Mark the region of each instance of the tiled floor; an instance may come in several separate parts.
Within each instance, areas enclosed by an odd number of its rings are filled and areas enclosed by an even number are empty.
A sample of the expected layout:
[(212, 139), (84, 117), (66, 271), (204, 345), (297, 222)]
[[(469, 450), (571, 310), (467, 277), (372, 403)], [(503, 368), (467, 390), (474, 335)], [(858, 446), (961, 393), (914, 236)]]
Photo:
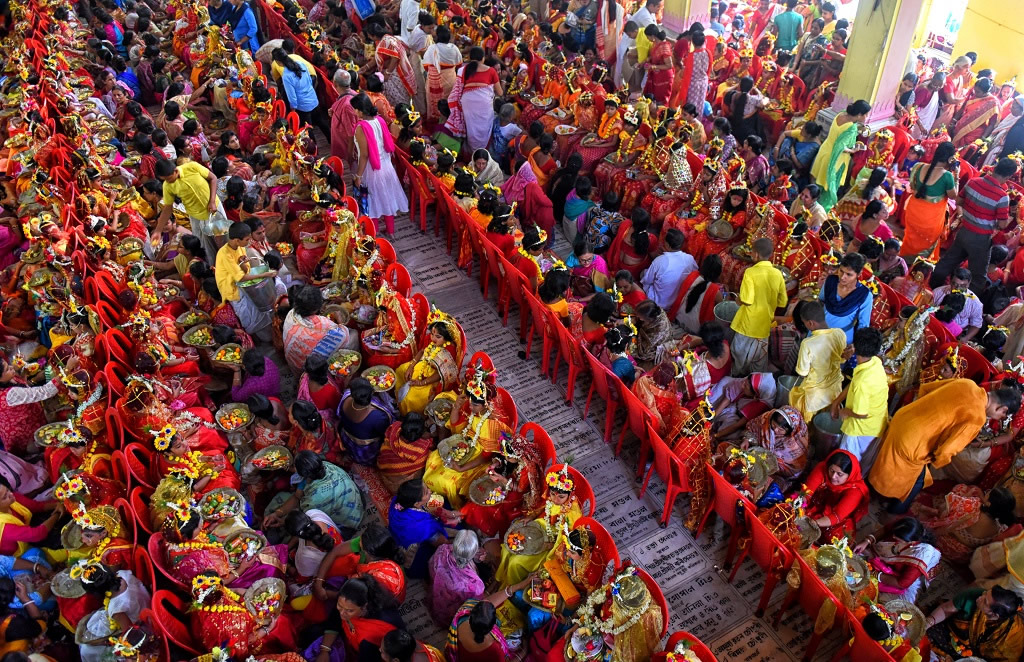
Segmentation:
[[(602, 402), (596, 396), (588, 416), (582, 415), (588, 382), (584, 376), (577, 385), (573, 404), (565, 404), (565, 367), (557, 387), (541, 374), (538, 353), (529, 361), (518, 358), (517, 311), (513, 310), (508, 327), (503, 327), (494, 303), (495, 289), (492, 282), (491, 302), (483, 299), (475, 276), (471, 279), (457, 269), (445, 250), (443, 237), (435, 238), (431, 228), (425, 236), (404, 217), (396, 221), (395, 249), (414, 277), (414, 290), (424, 292), (430, 301), (456, 317), (466, 331), (470, 353), (479, 350), (487, 352), (496, 365), (498, 384), (512, 393), (519, 409), (520, 422), (536, 421), (546, 429), (554, 441), (560, 460), (569, 460), (589, 479), (598, 499), (596, 518), (610, 531), (623, 558), (629, 558), (650, 572), (663, 588), (671, 609), (670, 631), (686, 629), (707, 642), (721, 660), (776, 661), (800, 659), (811, 623), (795, 609), (788, 614), (777, 631), (767, 621), (752, 616), (762, 588), (761, 573), (751, 561), (741, 567), (732, 586), (717, 569), (725, 553), (725, 532), (721, 526), (709, 526), (699, 542), (681, 525), (686, 512), (682, 499), (667, 529), (658, 527), (665, 488), (655, 477), (646, 495), (640, 499), (636, 471), (636, 440), (628, 438), (620, 458), (601, 439), (605, 411)], [(422, 604), (423, 585), (413, 582), (403, 612), (414, 634), (427, 641), (440, 642), (444, 634), (431, 622)], [(823, 643), (819, 659), (827, 659), (839, 644), (836, 637)], [(784, 592), (779, 588), (768, 611), (771, 617)]]

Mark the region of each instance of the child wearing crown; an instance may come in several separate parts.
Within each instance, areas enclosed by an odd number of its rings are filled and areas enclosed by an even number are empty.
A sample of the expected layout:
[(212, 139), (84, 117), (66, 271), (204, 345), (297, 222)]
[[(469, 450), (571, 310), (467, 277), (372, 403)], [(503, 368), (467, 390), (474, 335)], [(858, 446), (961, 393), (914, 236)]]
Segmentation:
[(425, 347), (417, 353), (412, 361), (402, 364), (396, 372), (397, 380), (395, 385), (398, 408), (403, 417), (411, 411), (422, 414), (425, 407), (440, 393), (454, 389), (457, 385), (462, 357), (461, 346), (461, 331), (453, 317), (434, 307), (427, 319), (427, 336), (421, 344)]

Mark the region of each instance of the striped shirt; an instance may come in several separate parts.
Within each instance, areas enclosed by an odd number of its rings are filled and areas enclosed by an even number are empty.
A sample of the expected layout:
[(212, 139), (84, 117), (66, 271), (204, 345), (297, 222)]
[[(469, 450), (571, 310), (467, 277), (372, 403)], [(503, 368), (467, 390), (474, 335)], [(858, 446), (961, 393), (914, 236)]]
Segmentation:
[(965, 186), (961, 196), (961, 207), (963, 227), (973, 232), (981, 234), (991, 234), (996, 231), (998, 222), (1009, 220), (1009, 200), (1005, 183), (1001, 183), (992, 175), (971, 179)]

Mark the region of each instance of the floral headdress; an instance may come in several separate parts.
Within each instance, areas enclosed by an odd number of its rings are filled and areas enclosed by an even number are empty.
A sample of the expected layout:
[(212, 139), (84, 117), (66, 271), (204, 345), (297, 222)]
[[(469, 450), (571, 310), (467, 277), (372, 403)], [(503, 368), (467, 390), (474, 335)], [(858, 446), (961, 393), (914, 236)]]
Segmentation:
[(88, 488), (84, 480), (80, 474), (70, 475), (66, 473), (61, 476), (60, 483), (54, 488), (54, 497), (62, 501), (82, 492), (88, 493)]
[(96, 573), (99, 572), (102, 566), (100, 563), (92, 561), (88, 559), (82, 559), (68, 569), (68, 573), (71, 578), (79, 581), (84, 584), (93, 583)]
[(640, 118), (637, 109), (633, 106), (627, 106), (623, 112), (623, 117), (624, 121), (635, 126), (640, 125)]
[[(148, 641), (148, 635), (143, 631), (135, 626), (127, 630), (123, 633), (117, 636), (110, 636), (107, 641), (112, 645), (114, 658), (129, 658), (136, 657), (140, 649)], [(134, 631), (142, 635), (136, 643), (132, 644), (128, 638), (128, 634)]]
[(545, 482), (550, 489), (565, 493), (572, 493), (576, 484), (568, 471), (568, 464), (563, 464), (562, 468), (558, 471), (551, 471), (546, 474), (545, 478)]
[[(410, 126), (415, 123), (421, 118), (421, 114), (415, 110), (414, 106), (410, 101), (410, 108), (407, 114), (408, 121)], [(446, 149), (445, 151), (451, 151)]]
[(490, 400), (493, 394), (493, 378), (495, 373), (484, 369), (483, 366), (471, 366), (467, 377), (467, 381), (465, 391), (472, 399), (486, 403)]
[(191, 587), (193, 595), (197, 603), (201, 603), (213, 592), (219, 589), (223, 586), (223, 582), (221, 578), (215, 574), (199, 574), (193, 578)]
[(189, 522), (198, 511), (189, 500), (183, 498), (167, 502), (167, 506), (174, 514), (175, 518), (183, 524)]
[(62, 428), (58, 435), (58, 443), (62, 446), (81, 446), (86, 444), (87, 440), (84, 434), (69, 420), (67, 426)]
[(154, 437), (153, 444), (156, 451), (163, 452), (169, 449), (173, 441), (174, 436), (177, 434), (177, 429), (173, 426), (169, 424), (166, 425), (158, 431), (152, 433)]
[(820, 258), (820, 261), (823, 266), (838, 267), (840, 262), (838, 255), (834, 251), (830, 250), (826, 253), (823, 253)]

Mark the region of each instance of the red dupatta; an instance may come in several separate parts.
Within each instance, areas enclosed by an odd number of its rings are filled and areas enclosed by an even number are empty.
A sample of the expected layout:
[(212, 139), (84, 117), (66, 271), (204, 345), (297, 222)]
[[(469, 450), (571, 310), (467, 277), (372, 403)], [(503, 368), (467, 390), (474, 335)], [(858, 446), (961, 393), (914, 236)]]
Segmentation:
[[(863, 477), (859, 461), (856, 457), (844, 450), (835, 450), (826, 457), (825, 461), (816, 466), (812, 471), (805, 484), (805, 488), (813, 499), (814, 494), (820, 490), (824, 490), (827, 494), (827, 499), (833, 503), (838, 501), (846, 491), (855, 490), (861, 495), (860, 503), (849, 519), (855, 523), (867, 514), (870, 496), (867, 484)], [(828, 479), (826, 472), (833, 458), (841, 453), (847, 455), (852, 464), (847, 481), (841, 485), (833, 485)]]
[(379, 647), (385, 635), (396, 629), (394, 625), (381, 620), (368, 618), (355, 618), (350, 621), (342, 620), (342, 630), (349, 645), (352, 649), (358, 651), (363, 642), (370, 641), (375, 647)]

